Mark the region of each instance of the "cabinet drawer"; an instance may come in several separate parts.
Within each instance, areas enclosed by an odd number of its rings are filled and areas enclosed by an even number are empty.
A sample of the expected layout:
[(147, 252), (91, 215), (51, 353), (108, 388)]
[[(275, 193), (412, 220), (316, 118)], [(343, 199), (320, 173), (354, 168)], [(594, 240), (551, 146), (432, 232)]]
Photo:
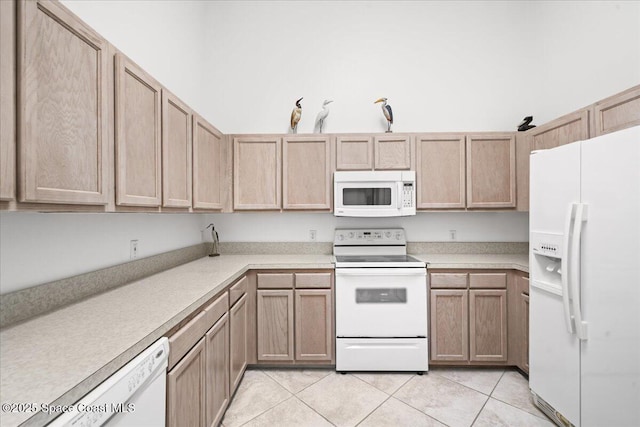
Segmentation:
[(248, 284), (248, 280), (246, 276), (242, 278), (231, 287), (229, 291), (229, 306), (233, 306), (236, 302), (238, 300), (247, 292)]
[(229, 305), (229, 301), (228, 296), (226, 292), (218, 298), (204, 309), (205, 313), (207, 317), (206, 321), (209, 326), (213, 325), (216, 322), (228, 311)]
[(211, 325), (208, 321), (208, 317), (204, 311), (201, 312), (169, 338), (170, 351), (169, 355), (168, 368), (170, 370), (205, 334)]
[(431, 288), (467, 288), (467, 273), (430, 273), (430, 284)]
[(507, 285), (507, 273), (470, 273), (469, 278), (470, 288), (494, 288), (505, 289)]
[(329, 289), (331, 286), (331, 273), (295, 273), (295, 282), (296, 288), (324, 288)]
[(272, 289), (293, 288), (294, 278), (293, 273), (258, 273), (257, 276), (257, 287), (260, 289)]

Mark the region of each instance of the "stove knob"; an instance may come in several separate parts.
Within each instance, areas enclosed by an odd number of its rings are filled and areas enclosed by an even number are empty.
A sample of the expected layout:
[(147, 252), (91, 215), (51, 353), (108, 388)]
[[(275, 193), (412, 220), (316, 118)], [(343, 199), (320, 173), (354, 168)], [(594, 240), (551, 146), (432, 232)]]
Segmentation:
[(354, 236), (354, 232), (350, 232), (349, 234), (349, 238), (353, 238)]
[(395, 240), (400, 240), (401, 238), (401, 233), (396, 233), (395, 238), (397, 239)]
[(344, 240), (344, 236), (343, 234), (339, 234), (338, 236), (338, 240), (342, 241)]
[(391, 236), (391, 232), (388, 231), (386, 232), (385, 233), (386, 238), (390, 238)]

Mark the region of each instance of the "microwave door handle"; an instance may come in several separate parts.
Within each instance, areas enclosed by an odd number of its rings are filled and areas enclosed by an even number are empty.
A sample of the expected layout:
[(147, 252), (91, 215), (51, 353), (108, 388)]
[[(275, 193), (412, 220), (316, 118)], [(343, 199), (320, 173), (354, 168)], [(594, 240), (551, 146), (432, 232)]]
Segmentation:
[(403, 191), (404, 183), (402, 182), (397, 182), (397, 209), (401, 211), (403, 204)]

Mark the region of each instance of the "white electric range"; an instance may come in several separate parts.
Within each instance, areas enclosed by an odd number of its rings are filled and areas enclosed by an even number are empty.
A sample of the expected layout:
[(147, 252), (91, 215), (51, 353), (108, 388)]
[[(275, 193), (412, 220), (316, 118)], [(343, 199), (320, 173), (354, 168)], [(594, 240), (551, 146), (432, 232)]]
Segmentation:
[(340, 372), (351, 371), (413, 371), (421, 373), (428, 370), (428, 328), (426, 263), (406, 254), (406, 237), (403, 229), (336, 229), (334, 241), (335, 269), (336, 339), (336, 370)]

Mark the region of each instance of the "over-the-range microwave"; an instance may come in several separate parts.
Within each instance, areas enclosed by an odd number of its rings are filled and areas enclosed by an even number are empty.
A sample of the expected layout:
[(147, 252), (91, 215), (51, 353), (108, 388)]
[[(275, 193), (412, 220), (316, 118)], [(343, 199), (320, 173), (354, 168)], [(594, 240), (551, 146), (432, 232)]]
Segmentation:
[(407, 216), (416, 215), (415, 171), (362, 171), (344, 172), (334, 172), (334, 216), (361, 217), (382, 217)]

